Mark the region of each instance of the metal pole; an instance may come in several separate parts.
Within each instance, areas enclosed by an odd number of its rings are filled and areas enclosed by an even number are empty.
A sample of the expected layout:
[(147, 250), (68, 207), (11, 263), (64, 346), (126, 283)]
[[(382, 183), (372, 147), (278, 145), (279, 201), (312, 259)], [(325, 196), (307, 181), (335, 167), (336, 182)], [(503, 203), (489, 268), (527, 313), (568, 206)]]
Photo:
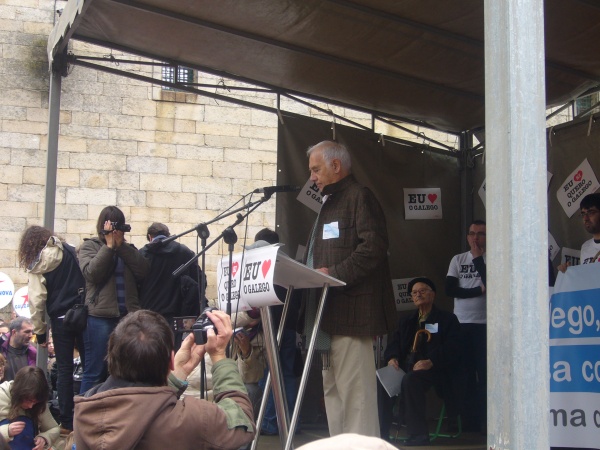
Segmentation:
[(549, 449), (548, 252), (547, 241), (547, 200), (545, 123), (544, 0), (497, 1), (484, 0), (485, 28), (486, 147), (487, 211), (487, 260), (488, 286), (487, 294), (488, 340), (488, 445), (489, 449)]
[(290, 428), (291, 432), (288, 437), (285, 447), (285, 450), (290, 450), (292, 447), (292, 443), (294, 435), (294, 430), (296, 429), (302, 404), (302, 402), (307, 383), (315, 348), (316, 340), (322, 317), (329, 287), (329, 283), (325, 283), (323, 288), (316, 315), (313, 330), (307, 352), (305, 367), (302, 374), (297, 397), (291, 421)]

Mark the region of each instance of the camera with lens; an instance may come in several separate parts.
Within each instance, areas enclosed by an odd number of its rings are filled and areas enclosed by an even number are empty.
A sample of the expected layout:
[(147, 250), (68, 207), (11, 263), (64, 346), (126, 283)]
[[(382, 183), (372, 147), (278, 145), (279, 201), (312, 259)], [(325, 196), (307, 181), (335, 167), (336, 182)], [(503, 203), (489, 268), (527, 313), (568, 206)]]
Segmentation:
[(194, 335), (195, 344), (202, 345), (207, 343), (207, 331), (212, 328), (217, 335), (217, 330), (212, 321), (208, 317), (206, 312), (213, 311), (217, 308), (207, 307), (209, 308), (205, 308), (194, 324), (192, 326), (192, 331)]
[(111, 222), (112, 230), (109, 231), (105, 230), (102, 231), (102, 234), (106, 235), (114, 231), (130, 232), (131, 228), (130, 224), (115, 222)]

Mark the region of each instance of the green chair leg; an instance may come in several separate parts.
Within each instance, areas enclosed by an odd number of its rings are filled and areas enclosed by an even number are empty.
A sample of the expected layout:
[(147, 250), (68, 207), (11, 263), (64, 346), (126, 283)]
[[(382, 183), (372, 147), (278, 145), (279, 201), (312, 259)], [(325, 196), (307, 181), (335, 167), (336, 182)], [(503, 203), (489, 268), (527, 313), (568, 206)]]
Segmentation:
[(432, 441), (439, 437), (453, 438), (457, 438), (461, 434), (462, 430), (461, 419), (458, 415), (457, 421), (458, 429), (455, 434), (443, 433), (441, 431), (442, 426), (445, 415), (445, 401), (441, 408), (435, 431), (432, 433), (430, 433), (430, 441)]

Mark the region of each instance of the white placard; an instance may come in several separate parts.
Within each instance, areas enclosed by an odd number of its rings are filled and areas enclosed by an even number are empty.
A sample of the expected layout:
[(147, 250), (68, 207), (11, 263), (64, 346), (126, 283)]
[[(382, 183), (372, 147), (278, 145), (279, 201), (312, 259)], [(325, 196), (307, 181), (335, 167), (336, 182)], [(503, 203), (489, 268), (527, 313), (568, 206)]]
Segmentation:
[(392, 282), (393, 288), (396, 307), (397, 311), (404, 311), (416, 309), (416, 307), (413, 302), (410, 293), (407, 292), (407, 286), (410, 281), (417, 277), (409, 277), (411, 278), (393, 279)]
[(561, 264), (569, 263), (571, 267), (572, 266), (580, 265), (580, 250), (563, 247), (561, 250)]
[(6, 274), (0, 271), (0, 308), (3, 308), (8, 305), (11, 301), (14, 295), (14, 284), (10, 277)]
[(570, 217), (578, 210), (581, 199), (586, 195), (595, 192), (600, 186), (595, 174), (587, 159), (587, 157), (564, 181), (556, 194), (559, 202), (563, 208), (567, 216)]
[(26, 317), (27, 318), (31, 318), (31, 313), (29, 308), (28, 293), (28, 287), (26, 286), (17, 290), (13, 298), (13, 308), (18, 316)]
[(316, 184), (309, 179), (308, 179), (298, 195), (297, 200), (310, 208), (315, 212), (319, 213), (323, 202), (322, 200), (322, 196)]
[(560, 249), (556, 241), (550, 232), (548, 232), (548, 253), (551, 261), (553, 261), (558, 253), (559, 253)]
[(486, 206), (486, 180), (484, 180), (478, 191), (478, 194), (482, 201), (484, 205), (485, 208)]
[[(277, 257), (278, 245), (270, 245), (234, 254), (232, 258), (231, 311), (247, 311), (254, 307), (282, 304), (276, 294), (273, 285), (274, 270)], [(218, 296), (221, 310), (226, 311), (229, 273), (229, 255), (222, 258), (217, 268), (218, 276)], [(239, 307), (237, 304), (239, 299)]]
[(404, 194), (405, 218), (406, 220), (417, 219), (442, 219), (441, 188), (403, 188)]

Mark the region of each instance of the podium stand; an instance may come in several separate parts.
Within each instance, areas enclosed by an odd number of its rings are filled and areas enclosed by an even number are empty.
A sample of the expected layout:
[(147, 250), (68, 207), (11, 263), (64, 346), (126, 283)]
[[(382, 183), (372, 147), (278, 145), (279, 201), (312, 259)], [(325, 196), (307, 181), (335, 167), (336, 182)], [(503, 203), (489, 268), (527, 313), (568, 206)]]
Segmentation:
[[(273, 283), (288, 288), (287, 295), (276, 340), (273, 335), (271, 312), (267, 305), (260, 308), (263, 326), (269, 371), (264, 391), (259, 415), (257, 419), (257, 433), (250, 449), (255, 450), (260, 436), (260, 428), (271, 386), (273, 387), (274, 401), (277, 414), (279, 433), (282, 445), (286, 450), (291, 449), (294, 433), (298, 423), (300, 410), (314, 352), (317, 334), (320, 324), (329, 287), (345, 286), (344, 282), (324, 274), (295, 261), (283, 253), (277, 252)], [(318, 306), (312, 335), (308, 346), (306, 363), (303, 371), (294, 410), (290, 421), (284, 389), (282, 387), (283, 380), (279, 358), (279, 347), (293, 289), (304, 289), (306, 288), (323, 288)]]

